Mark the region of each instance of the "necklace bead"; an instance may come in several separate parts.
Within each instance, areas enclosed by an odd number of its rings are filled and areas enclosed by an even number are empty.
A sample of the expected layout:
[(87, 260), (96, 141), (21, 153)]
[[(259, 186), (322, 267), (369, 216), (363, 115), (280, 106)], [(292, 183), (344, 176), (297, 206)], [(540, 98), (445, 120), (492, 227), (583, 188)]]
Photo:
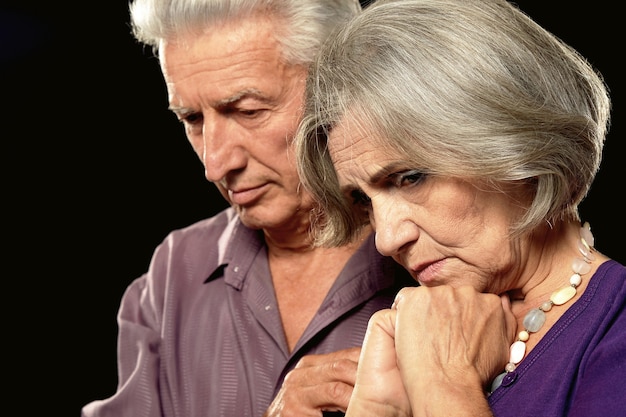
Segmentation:
[(583, 257), (574, 259), (571, 266), (574, 273), (569, 277), (569, 285), (553, 292), (549, 300), (542, 303), (540, 307), (532, 309), (527, 313), (523, 320), (524, 330), (520, 331), (517, 340), (510, 346), (509, 360), (505, 367), (505, 371), (497, 376), (494, 380), (490, 389), (490, 393), (500, 386), (505, 375), (510, 372), (514, 371), (518, 365), (526, 355), (526, 343), (530, 337), (530, 333), (534, 333), (540, 330), (546, 321), (546, 312), (550, 311), (554, 305), (562, 305), (573, 299), (577, 292), (577, 287), (581, 284), (582, 280), (581, 276), (591, 271), (591, 262), (596, 258), (593, 254), (594, 239), (590, 229), (589, 223), (586, 222), (580, 229), (580, 234), (581, 238), (578, 242), (577, 246), (580, 253)]
[(550, 300), (554, 305), (562, 305), (572, 299), (576, 294), (576, 287), (572, 286), (567, 286), (556, 291), (551, 295)]
[(545, 322), (546, 318), (545, 312), (538, 308), (529, 311), (524, 318), (523, 323), (525, 330), (529, 333), (537, 332), (541, 328)]
[(553, 304), (551, 301), (544, 301), (539, 308), (543, 311), (545, 312), (549, 312), (552, 308)]

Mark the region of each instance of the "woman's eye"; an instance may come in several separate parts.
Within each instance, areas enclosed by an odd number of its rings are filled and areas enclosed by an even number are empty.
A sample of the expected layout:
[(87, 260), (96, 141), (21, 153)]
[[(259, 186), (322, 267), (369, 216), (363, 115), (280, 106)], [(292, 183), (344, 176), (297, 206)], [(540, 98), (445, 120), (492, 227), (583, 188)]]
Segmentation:
[(354, 205), (369, 207), (371, 205), (371, 201), (370, 199), (363, 191), (355, 189), (350, 192), (350, 195), (352, 199)]
[(422, 181), (425, 177), (427, 175), (420, 171), (416, 170), (407, 171), (395, 174), (394, 179), (394, 185), (397, 187), (402, 187), (417, 184)]

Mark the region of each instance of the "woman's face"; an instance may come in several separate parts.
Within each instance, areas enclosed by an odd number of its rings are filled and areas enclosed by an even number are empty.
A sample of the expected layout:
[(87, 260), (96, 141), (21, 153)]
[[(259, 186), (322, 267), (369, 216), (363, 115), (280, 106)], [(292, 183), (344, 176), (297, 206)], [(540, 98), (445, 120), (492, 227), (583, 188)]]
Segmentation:
[(348, 128), (345, 120), (331, 131), (328, 140), (330, 153), (338, 174), (340, 185), (347, 196), (368, 205), (370, 217), (376, 233), (376, 246), (381, 254), (392, 257), (407, 269), (418, 282), (428, 287), (445, 284), (455, 286), (470, 285), (482, 292), (501, 293), (517, 286), (512, 277), (518, 276), (523, 264), (524, 240), (510, 238), (508, 234), (511, 223), (521, 215), (521, 205), (514, 202), (519, 193), (512, 188), (506, 194), (478, 187), (464, 180), (423, 175), (418, 167), (412, 166), (400, 152), (382, 147), (357, 129)]

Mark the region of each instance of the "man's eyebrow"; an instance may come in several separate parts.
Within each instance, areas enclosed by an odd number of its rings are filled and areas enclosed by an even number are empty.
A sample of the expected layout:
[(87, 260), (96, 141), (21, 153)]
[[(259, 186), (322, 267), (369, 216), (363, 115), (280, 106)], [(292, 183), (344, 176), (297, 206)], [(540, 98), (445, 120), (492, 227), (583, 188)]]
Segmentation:
[(251, 97), (264, 102), (269, 102), (269, 99), (259, 90), (255, 88), (249, 88), (240, 91), (228, 97), (218, 101), (215, 104), (216, 107), (224, 107), (228, 106), (245, 98)]
[[(268, 103), (272, 101), (266, 97), (260, 90), (253, 88), (249, 88), (240, 91), (230, 96), (215, 102), (212, 105), (217, 108), (222, 108), (227, 107), (243, 99), (248, 97), (256, 99), (262, 102)], [(191, 108), (175, 106), (176, 105), (169, 105), (169, 110), (177, 114), (181, 114), (182, 115), (194, 113), (198, 111)]]
[(168, 105), (168, 110), (178, 115), (182, 116), (195, 113), (196, 111), (193, 109), (189, 108), (170, 105), (169, 107)]

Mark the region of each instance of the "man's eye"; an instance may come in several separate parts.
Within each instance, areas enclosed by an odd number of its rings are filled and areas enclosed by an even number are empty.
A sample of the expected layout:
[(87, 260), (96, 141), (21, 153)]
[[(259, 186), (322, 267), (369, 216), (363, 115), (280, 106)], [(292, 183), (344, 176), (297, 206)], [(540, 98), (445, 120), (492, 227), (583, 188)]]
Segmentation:
[(253, 116), (260, 112), (258, 111), (260, 110), (252, 109), (241, 109), (240, 108), (239, 113), (245, 116)]
[(350, 195), (352, 199), (354, 205), (369, 207), (371, 205), (371, 201), (370, 199), (363, 191), (355, 189), (350, 192)]
[(395, 186), (400, 188), (401, 187), (412, 185), (415, 185), (421, 182), (426, 176), (423, 172), (416, 170), (407, 171), (395, 174), (393, 180)]
[(202, 114), (200, 113), (188, 113), (183, 116), (179, 117), (180, 121), (187, 124), (192, 125), (196, 124), (202, 121)]
[(250, 107), (242, 107), (235, 104), (231, 104), (216, 108), (219, 114), (230, 116), (234, 116), (253, 117), (263, 112), (264, 108)]

